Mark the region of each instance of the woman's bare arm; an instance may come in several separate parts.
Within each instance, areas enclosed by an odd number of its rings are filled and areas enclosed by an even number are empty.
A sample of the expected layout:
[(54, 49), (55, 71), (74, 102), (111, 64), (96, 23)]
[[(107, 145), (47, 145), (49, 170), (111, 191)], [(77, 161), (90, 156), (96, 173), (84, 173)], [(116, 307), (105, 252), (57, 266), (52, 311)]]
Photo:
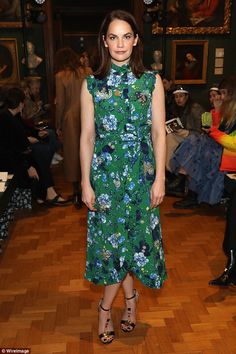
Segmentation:
[(84, 80), (81, 89), (81, 126), (80, 149), (81, 177), (82, 197), (83, 202), (87, 205), (89, 209), (94, 210), (95, 194), (91, 186), (90, 181), (90, 174), (92, 158), (94, 149), (95, 135), (94, 105), (92, 97), (87, 88), (87, 82), (88, 81)]
[(152, 138), (156, 167), (156, 173), (155, 180), (152, 187), (151, 192), (151, 207), (155, 207), (161, 203), (163, 199), (165, 192), (165, 170), (166, 148), (166, 142), (165, 119), (165, 99), (163, 86), (162, 81), (159, 75), (157, 73), (156, 78), (156, 83), (155, 88), (153, 92), (152, 103)]

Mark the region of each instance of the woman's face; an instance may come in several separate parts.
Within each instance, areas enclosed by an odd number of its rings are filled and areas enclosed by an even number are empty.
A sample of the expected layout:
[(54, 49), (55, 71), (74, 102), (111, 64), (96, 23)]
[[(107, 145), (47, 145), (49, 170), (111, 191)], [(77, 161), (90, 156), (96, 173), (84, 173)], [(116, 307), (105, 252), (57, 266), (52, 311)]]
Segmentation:
[(223, 101), (227, 98), (228, 94), (228, 90), (226, 89), (220, 89), (221, 100)]
[(33, 96), (36, 96), (40, 94), (40, 83), (36, 82), (34, 82), (29, 85), (30, 87), (30, 91)]
[(188, 94), (184, 93), (175, 93), (174, 96), (175, 101), (178, 106), (184, 107), (188, 99)]
[(209, 99), (210, 103), (212, 106), (215, 100), (219, 100), (221, 99), (221, 95), (218, 91), (212, 90), (211, 92), (210, 90)]
[(106, 38), (104, 38), (104, 44), (108, 49), (111, 57), (111, 61), (116, 65), (120, 66), (129, 62), (132, 51), (134, 46), (136, 46), (138, 40), (138, 36), (135, 36), (133, 31), (130, 25), (126, 21), (115, 19), (110, 24), (107, 31)]
[(82, 66), (84, 66), (88, 67), (89, 65), (89, 57), (87, 52), (83, 52), (80, 57), (80, 59), (79, 59)]

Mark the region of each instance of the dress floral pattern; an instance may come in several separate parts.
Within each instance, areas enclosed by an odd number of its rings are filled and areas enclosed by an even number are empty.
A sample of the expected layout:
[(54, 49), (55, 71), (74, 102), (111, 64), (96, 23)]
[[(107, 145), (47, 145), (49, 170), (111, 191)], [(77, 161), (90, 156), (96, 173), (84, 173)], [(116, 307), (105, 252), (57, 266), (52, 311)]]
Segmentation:
[(101, 80), (95, 79), (92, 75), (87, 78), (87, 86), (94, 100), (96, 139), (91, 168), (91, 182), (96, 194), (96, 212), (89, 211), (88, 220), (87, 255), (85, 278), (97, 284), (110, 285), (122, 281), (128, 272), (132, 272), (144, 285), (153, 288), (160, 288), (166, 277), (165, 263), (163, 251), (159, 209), (150, 209), (150, 189), (155, 177), (155, 163), (151, 139), (151, 108), (152, 94), (155, 84), (155, 75), (151, 72), (145, 72), (138, 80), (134, 75), (128, 65), (120, 66), (112, 65), (110, 73), (106, 78)]
[(31, 190), (26, 188), (16, 188), (12, 196), (11, 197), (6, 209), (5, 210), (2, 214), (0, 218), (0, 241), (1, 241), (5, 240), (8, 236), (8, 231), (10, 222), (14, 220), (14, 214), (17, 209), (32, 209), (32, 205)]

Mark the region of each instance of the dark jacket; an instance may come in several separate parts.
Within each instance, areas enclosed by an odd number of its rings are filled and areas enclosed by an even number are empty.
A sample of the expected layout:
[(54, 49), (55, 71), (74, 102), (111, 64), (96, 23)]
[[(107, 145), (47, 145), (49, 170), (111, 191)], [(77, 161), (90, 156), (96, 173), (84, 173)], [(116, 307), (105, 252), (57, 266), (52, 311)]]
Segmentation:
[(185, 129), (189, 130), (191, 132), (189, 133), (201, 132), (201, 116), (205, 111), (203, 107), (199, 104), (195, 102), (190, 102), (192, 103), (187, 103), (185, 107), (180, 107), (176, 105), (174, 106), (172, 114), (172, 118), (175, 117), (179, 117)]
[(31, 159), (29, 147), (29, 142), (25, 134), (24, 129), (21, 122), (18, 117), (12, 115), (9, 110), (5, 110), (0, 112), (0, 171), (4, 171), (15, 174), (19, 175), (19, 187), (27, 187), (29, 182), (27, 170), (31, 165)]

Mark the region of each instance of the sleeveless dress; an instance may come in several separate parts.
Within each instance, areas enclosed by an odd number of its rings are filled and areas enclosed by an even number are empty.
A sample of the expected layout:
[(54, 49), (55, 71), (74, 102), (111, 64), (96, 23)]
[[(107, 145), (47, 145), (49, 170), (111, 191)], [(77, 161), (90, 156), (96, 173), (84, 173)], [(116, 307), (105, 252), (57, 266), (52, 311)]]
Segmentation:
[(87, 77), (87, 87), (93, 98), (95, 113), (95, 126), (96, 134), (94, 150), (91, 167), (91, 184), (94, 189), (96, 197), (96, 212), (88, 212), (87, 256), (85, 278), (96, 284), (107, 285), (115, 284), (122, 281), (128, 272), (132, 272), (144, 285), (153, 288), (160, 288), (166, 276), (159, 212), (158, 208), (150, 209), (150, 189), (155, 177), (155, 163), (151, 139), (151, 102), (156, 79), (152, 72), (145, 72), (138, 80), (134, 75), (128, 65), (120, 66), (112, 65), (110, 72), (106, 78), (101, 80), (95, 79), (93, 75)]

